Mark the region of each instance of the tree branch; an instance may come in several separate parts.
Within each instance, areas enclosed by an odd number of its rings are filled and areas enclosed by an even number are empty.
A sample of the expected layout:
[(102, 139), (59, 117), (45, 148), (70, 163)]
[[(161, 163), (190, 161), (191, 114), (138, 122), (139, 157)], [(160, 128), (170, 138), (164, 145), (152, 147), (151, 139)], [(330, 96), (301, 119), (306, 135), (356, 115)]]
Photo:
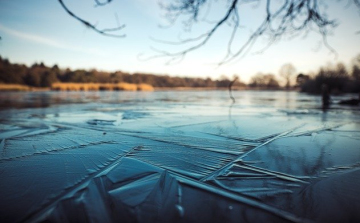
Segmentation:
[[(236, 12), (237, 13), (236, 5), (238, 1), (239, 0), (233, 0), (232, 4), (231, 5), (227, 11), (225, 15), (221, 20), (217, 22), (213, 28), (207, 32), (197, 37), (193, 38), (186, 39), (179, 42), (170, 42), (159, 40), (156, 41), (175, 45), (183, 45), (183, 44), (192, 42), (201, 41), (200, 42), (196, 44), (181, 51), (173, 53), (162, 51), (161, 50), (162, 54), (147, 58), (149, 59), (163, 57), (179, 57), (183, 58), (186, 54), (199, 48), (205, 45), (208, 41), (218, 29), (220, 27), (230, 18), (232, 14)], [(206, 0), (197, 0), (201, 2), (201, 3), (196, 4), (196, 7), (189, 5), (190, 3), (185, 4), (185, 2), (183, 7), (190, 7), (189, 11), (194, 11), (193, 19), (196, 21), (198, 14), (199, 6), (202, 3), (206, 2)], [(172, 5), (166, 8), (169, 10), (178, 10), (183, 11), (183, 10), (187, 11), (184, 8), (178, 7)], [(185, 1), (193, 2), (194, 1), (188, 0)]]
[[(118, 38), (122, 38), (126, 36), (125, 34), (120, 35), (111, 33), (109, 32), (114, 32), (122, 30), (125, 26), (125, 25), (118, 26), (113, 28), (101, 29), (96, 28), (96, 26), (85, 20), (79, 17), (71, 11), (68, 8), (63, 2), (63, 0), (58, 0), (60, 4), (68, 14), (83, 24), (87, 27), (100, 34), (106, 36), (114, 37)], [(96, 4), (97, 2), (99, 6), (104, 5), (109, 3), (113, 0), (109, 0), (105, 3), (100, 3), (100, 2), (95, 0)]]
[(95, 6), (103, 6), (111, 3), (113, 0), (108, 0), (104, 2), (100, 2), (99, 0), (94, 0), (96, 4)]
[[(279, 6), (275, 6), (276, 10), (271, 10), (273, 7), (272, 0), (266, 0), (265, 11), (265, 17), (263, 21), (244, 43), (234, 51), (232, 50), (236, 47), (233, 43), (237, 35), (237, 31), (239, 24), (240, 18), (238, 14), (238, 4), (258, 2), (261, 0), (232, 0), (223, 18), (216, 23), (210, 30), (196, 37), (174, 42), (154, 39), (157, 42), (174, 45), (183, 45), (191, 43), (196, 43), (191, 46), (177, 52), (157, 51), (162, 53), (150, 58), (169, 57), (184, 57), (190, 52), (194, 51), (205, 45), (213, 36), (221, 26), (228, 22), (233, 27), (228, 42), (227, 52), (225, 56), (218, 65), (229, 63), (247, 53), (261, 36), (268, 37), (268, 43), (264, 50), (282, 38), (287, 36), (291, 37), (295, 37), (303, 33), (314, 31), (313, 26), (317, 28), (317, 31), (322, 37), (324, 45), (330, 50), (330, 52), (336, 55), (336, 51), (331, 47), (327, 41), (327, 37), (332, 29), (337, 26), (336, 20), (327, 18), (326, 14), (322, 12), (318, 5), (319, 0), (284, 0)], [(168, 17), (178, 19), (179, 15), (190, 14), (190, 18), (192, 22), (197, 22), (199, 14), (200, 7), (211, 0), (175, 0), (179, 5), (172, 4), (164, 8), (168, 11)], [(354, 4), (360, 7), (360, 0), (353, 0)]]
[[(156, 39), (151, 37), (153, 41), (164, 44), (185, 46), (182, 50), (174, 51), (166, 51), (153, 48), (156, 54), (147, 58), (144, 60), (166, 57), (170, 58), (168, 63), (182, 60), (187, 54), (200, 48), (208, 43), (224, 24), (228, 24), (231, 28), (228, 40), (227, 49), (225, 55), (218, 65), (229, 63), (244, 56), (249, 52), (260, 37), (264, 37), (268, 38), (268, 44), (260, 52), (264, 51), (274, 43), (285, 37), (293, 38), (305, 33), (316, 31), (322, 36), (322, 41), (325, 47), (332, 53), (336, 55), (335, 49), (331, 47), (327, 40), (328, 36), (337, 25), (336, 19), (329, 19), (323, 11), (321, 4), (327, 2), (323, 0), (283, 0), (279, 1), (271, 0), (227, 0), (226, 10), (223, 16), (206, 31), (192, 38), (180, 39), (177, 41), (171, 41)], [(190, 28), (194, 23), (201, 22), (207, 22), (206, 18), (209, 13), (211, 3), (217, 0), (162, 0), (169, 3), (159, 5), (167, 12), (166, 16), (172, 26), (181, 16), (187, 16), (184, 22), (184, 28)], [(257, 7), (261, 7), (260, 2), (265, 2), (264, 9), (264, 18), (256, 29), (249, 35), (248, 39), (241, 44), (234, 44), (239, 34), (240, 21), (239, 8), (244, 4), (253, 3), (257, 3)], [(74, 13), (64, 4), (63, 0), (58, 0), (61, 5), (68, 14), (92, 30), (102, 35), (114, 37), (125, 37), (125, 35), (119, 35), (113, 33), (123, 29), (126, 25), (119, 25), (118, 20), (117, 21), (118, 26), (113, 28), (99, 29), (95, 25), (81, 18)], [(95, 6), (104, 6), (114, 1), (112, 0), (95, 0)], [(348, 0), (350, 4), (354, 4), (360, 11), (360, 0)], [(205, 16), (201, 12), (204, 8), (206, 9)]]

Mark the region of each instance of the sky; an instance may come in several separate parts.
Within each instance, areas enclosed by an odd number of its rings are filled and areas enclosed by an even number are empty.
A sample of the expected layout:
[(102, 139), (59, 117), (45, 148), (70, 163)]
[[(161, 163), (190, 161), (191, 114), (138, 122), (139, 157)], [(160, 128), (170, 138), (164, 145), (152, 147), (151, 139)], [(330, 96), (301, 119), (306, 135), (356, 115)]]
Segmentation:
[[(165, 11), (160, 8), (157, 0), (116, 0), (104, 7), (95, 7), (95, 1), (90, 0), (64, 1), (68, 8), (81, 17), (96, 25), (99, 29), (115, 27), (119, 24), (126, 24), (125, 28), (116, 34), (126, 34), (126, 38), (114, 38), (101, 35), (89, 29), (67, 14), (57, 0), (0, 0), (0, 55), (14, 63), (20, 63), (31, 65), (36, 62), (44, 62), (48, 67), (56, 64), (62, 68), (81, 69), (94, 69), (111, 72), (119, 70), (132, 73), (137, 72), (161, 74), (167, 74), (171, 76), (206, 77), (217, 79), (224, 75), (230, 78), (235, 74), (240, 76), (241, 81), (249, 82), (250, 78), (258, 72), (278, 74), (280, 67), (287, 63), (292, 63), (296, 68), (298, 73), (305, 73), (316, 72), (320, 67), (330, 63), (342, 62), (349, 66), (351, 60), (360, 53), (360, 17), (359, 10), (353, 6), (347, 6), (348, 1), (326, 0), (328, 17), (337, 19), (339, 25), (328, 38), (328, 42), (337, 52), (337, 57), (323, 45), (321, 35), (315, 32), (295, 38), (282, 39), (263, 52), (258, 53), (267, 43), (266, 39), (260, 39), (245, 56), (231, 63), (220, 66), (217, 65), (227, 53), (227, 45), (231, 30), (226, 26), (221, 28), (206, 45), (186, 55), (184, 59), (178, 63), (168, 65), (169, 57), (164, 57), (147, 60), (158, 53), (153, 48), (173, 52), (185, 46), (175, 46), (154, 41), (155, 38), (167, 41), (175, 41), (189, 37), (193, 37), (207, 30), (212, 25), (201, 21), (193, 26), (190, 31), (185, 30), (181, 19), (171, 27), (163, 28), (169, 24), (165, 17)], [(244, 42), (264, 17), (261, 5), (247, 4), (240, 6), (240, 28), (235, 39), (235, 47)], [(217, 1), (207, 13), (209, 20), (215, 20), (225, 15), (223, 1)]]

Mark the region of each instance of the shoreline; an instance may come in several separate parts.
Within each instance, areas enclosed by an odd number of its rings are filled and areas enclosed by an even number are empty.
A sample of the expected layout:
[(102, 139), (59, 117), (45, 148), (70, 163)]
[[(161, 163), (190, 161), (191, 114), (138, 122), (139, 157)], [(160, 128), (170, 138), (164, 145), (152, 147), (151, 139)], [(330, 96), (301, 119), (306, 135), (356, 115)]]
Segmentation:
[[(33, 92), (42, 91), (152, 91), (156, 92), (173, 91), (227, 91), (230, 89), (227, 87), (154, 87), (150, 85), (144, 84), (118, 83), (119, 84), (105, 83), (56, 83), (51, 87), (34, 87), (25, 85), (13, 84), (0, 84), (0, 92), (22, 92), (29, 91)], [(241, 87), (235, 86), (230, 90), (235, 91), (299, 91), (299, 88), (286, 89), (282, 88), (259, 88)]]

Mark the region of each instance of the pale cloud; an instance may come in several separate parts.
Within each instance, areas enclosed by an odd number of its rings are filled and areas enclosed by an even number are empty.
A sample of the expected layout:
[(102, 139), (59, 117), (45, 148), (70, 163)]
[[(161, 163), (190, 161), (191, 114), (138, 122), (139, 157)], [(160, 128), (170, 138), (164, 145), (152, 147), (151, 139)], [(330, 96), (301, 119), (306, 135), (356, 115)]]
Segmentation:
[(74, 46), (69, 45), (53, 39), (36, 35), (35, 34), (27, 33), (19, 31), (6, 27), (1, 24), (0, 25), (0, 30), (12, 36), (29, 41), (61, 49), (75, 52), (86, 53), (98, 56), (106, 56), (106, 53), (100, 50), (96, 49), (92, 49)]

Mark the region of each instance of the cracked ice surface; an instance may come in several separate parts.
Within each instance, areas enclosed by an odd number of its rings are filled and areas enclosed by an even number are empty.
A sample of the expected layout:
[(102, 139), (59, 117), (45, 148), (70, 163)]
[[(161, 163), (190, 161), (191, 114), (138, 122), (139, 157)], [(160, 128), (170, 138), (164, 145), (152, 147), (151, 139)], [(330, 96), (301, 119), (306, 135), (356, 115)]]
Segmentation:
[[(319, 98), (294, 92), (233, 92), (237, 102), (232, 105), (227, 92), (217, 91), (201, 92), (54, 92), (0, 93), (0, 222), (241, 222), (352, 222), (360, 221), (360, 115), (359, 107), (344, 107), (335, 104), (327, 111), (321, 110)], [(335, 102), (345, 95), (332, 98)]]

